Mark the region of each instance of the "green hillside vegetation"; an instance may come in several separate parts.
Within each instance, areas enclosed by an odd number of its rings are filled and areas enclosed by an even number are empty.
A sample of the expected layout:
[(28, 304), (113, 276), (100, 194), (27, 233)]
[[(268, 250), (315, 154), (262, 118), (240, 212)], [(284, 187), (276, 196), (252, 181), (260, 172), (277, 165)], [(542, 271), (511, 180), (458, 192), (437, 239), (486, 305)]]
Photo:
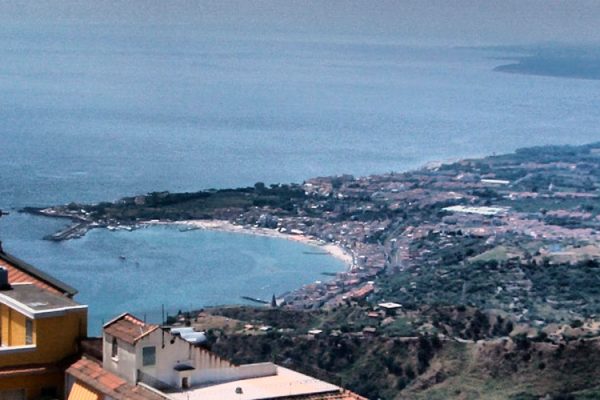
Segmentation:
[[(403, 334), (393, 330), (383, 330), (372, 336), (359, 333), (367, 323), (374, 324), (364, 315), (369, 308), (355, 307), (340, 307), (334, 311), (297, 312), (288, 310), (245, 307), (216, 308), (203, 311), (198, 319), (188, 321), (200, 329), (210, 317), (227, 318), (228, 324), (223, 327), (212, 326), (208, 331), (210, 349), (238, 363), (273, 361), (346, 387), (372, 399), (477, 399), (506, 400), (547, 398), (552, 400), (567, 399), (593, 399), (600, 394), (600, 346), (598, 341), (579, 339), (557, 344), (552, 343), (545, 334), (510, 333), (513, 326), (511, 321), (467, 308), (428, 308), (416, 313), (407, 312), (402, 324), (412, 327)], [(450, 335), (436, 335), (424, 332), (424, 326), (446, 325)], [(454, 339), (451, 335), (468, 336), (477, 326), (480, 338), (477, 342)], [(320, 328), (323, 332), (316, 335), (309, 335), (308, 330)], [(460, 324), (470, 326), (460, 331)], [(268, 330), (256, 329), (268, 325)], [(248, 329), (248, 323), (255, 328)]]
[[(334, 245), (353, 255), (353, 268), (326, 281), (315, 282), (287, 294), (277, 294), (285, 310), (231, 308), (211, 310), (210, 345), (216, 351), (240, 362), (273, 360), (343, 384), (370, 398), (492, 398), (593, 398), (598, 381), (594, 358), (599, 354), (595, 343), (600, 332), (600, 142), (582, 146), (552, 146), (521, 149), (515, 153), (447, 163), (434, 163), (417, 170), (359, 177), (349, 175), (311, 178), (301, 184), (276, 185), (182, 193), (156, 192), (105, 203), (86, 205), (77, 204), (25, 210), (53, 217), (72, 218), (74, 225), (46, 238), (57, 241), (80, 237), (90, 230), (105, 227), (143, 228), (147, 220), (219, 219), (244, 228), (271, 228), (283, 234), (304, 235), (319, 242)], [(381, 302), (400, 303), (400, 312), (380, 309)]]
[(84, 206), (75, 203), (68, 206), (74, 210), (84, 208), (91, 219), (114, 220), (122, 223), (153, 219), (181, 220), (190, 219), (212, 219), (216, 210), (229, 210), (232, 215), (249, 209), (253, 207), (270, 207), (280, 210), (282, 214), (294, 208), (296, 203), (304, 198), (304, 191), (297, 185), (275, 185), (267, 186), (259, 182), (253, 187), (233, 189), (210, 190), (188, 193), (153, 192), (143, 196), (124, 198), (115, 203), (103, 202), (99, 204)]

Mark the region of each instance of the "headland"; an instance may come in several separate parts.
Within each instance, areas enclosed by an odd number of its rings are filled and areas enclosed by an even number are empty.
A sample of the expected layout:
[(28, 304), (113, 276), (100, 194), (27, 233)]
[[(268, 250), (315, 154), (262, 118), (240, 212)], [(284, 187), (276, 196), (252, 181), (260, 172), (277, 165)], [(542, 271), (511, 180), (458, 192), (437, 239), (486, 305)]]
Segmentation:
[(75, 225), (49, 238), (55, 240), (74, 238), (93, 228), (132, 229), (155, 223), (179, 223), (191, 228), (216, 229), (273, 236), (327, 246), (323, 249), (348, 261), (352, 255), (352, 268), (329, 281), (311, 284), (284, 296), (283, 300), (290, 308), (309, 309), (337, 306), (353, 299), (384, 299), (406, 304), (464, 304), (513, 315), (520, 321), (534, 321), (541, 326), (556, 322), (590, 318), (600, 312), (600, 296), (590, 284), (590, 274), (597, 269), (600, 251), (600, 143), (581, 146), (551, 146), (521, 149), (514, 153), (445, 163), (431, 163), (419, 170), (358, 177), (347, 175), (309, 179), (300, 184), (265, 184), (260, 182), (251, 187), (232, 189), (213, 189), (190, 193), (155, 192), (96, 204), (72, 204), (24, 210), (48, 216), (73, 218)]

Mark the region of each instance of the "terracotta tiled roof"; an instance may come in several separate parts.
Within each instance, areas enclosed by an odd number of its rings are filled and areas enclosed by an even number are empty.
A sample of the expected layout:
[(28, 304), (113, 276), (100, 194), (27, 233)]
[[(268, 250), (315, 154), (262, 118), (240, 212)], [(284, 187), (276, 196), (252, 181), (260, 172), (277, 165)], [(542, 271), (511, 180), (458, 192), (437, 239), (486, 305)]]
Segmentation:
[(365, 297), (374, 291), (374, 286), (369, 283), (353, 291), (351, 295), (352, 297), (357, 299), (361, 299)]
[(151, 332), (159, 328), (159, 325), (147, 324), (141, 320), (130, 314), (126, 313), (116, 318), (104, 325), (104, 332), (112, 336), (122, 340), (130, 344), (134, 344), (139, 340)]
[(88, 359), (82, 358), (67, 369), (66, 373), (88, 386), (92, 389), (116, 400), (164, 400), (165, 398), (149, 390), (139, 386), (128, 383), (121, 378), (103, 369), (100, 363)]
[(9, 283), (31, 283), (41, 288), (46, 289), (55, 293), (62, 294), (73, 297), (78, 291), (62, 282), (27, 263), (11, 255), (4, 252), (0, 249), (0, 267), (7, 269), (8, 273)]

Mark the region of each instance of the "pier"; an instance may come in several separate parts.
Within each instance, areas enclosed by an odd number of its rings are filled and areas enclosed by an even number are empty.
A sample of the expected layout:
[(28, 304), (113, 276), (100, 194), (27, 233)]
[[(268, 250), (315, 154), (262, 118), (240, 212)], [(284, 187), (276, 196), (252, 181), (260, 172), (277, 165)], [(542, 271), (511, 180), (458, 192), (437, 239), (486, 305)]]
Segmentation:
[(269, 304), (269, 302), (258, 298), (255, 298), (247, 296), (241, 296), (242, 299), (256, 303), (265, 305), (268, 304)]
[(45, 240), (56, 241), (60, 241), (77, 238), (84, 236), (89, 229), (90, 224), (86, 222), (81, 222), (70, 226), (62, 230), (50, 235), (44, 237)]

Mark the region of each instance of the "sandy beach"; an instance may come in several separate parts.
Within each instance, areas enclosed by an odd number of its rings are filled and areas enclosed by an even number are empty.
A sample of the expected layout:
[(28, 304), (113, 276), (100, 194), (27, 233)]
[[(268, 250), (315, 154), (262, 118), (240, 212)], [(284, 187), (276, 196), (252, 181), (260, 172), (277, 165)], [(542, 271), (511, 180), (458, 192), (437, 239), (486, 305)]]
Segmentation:
[(248, 228), (234, 224), (225, 220), (184, 220), (182, 221), (169, 222), (159, 221), (149, 221), (144, 224), (165, 224), (186, 226), (192, 228), (221, 231), (226, 232), (247, 234), (271, 237), (280, 239), (291, 240), (319, 248), (319, 249), (328, 253), (332, 256), (344, 262), (350, 271), (353, 265), (353, 257), (350, 252), (337, 245), (330, 243), (325, 243), (314, 238), (303, 235), (299, 235), (282, 233), (274, 229), (254, 227)]

